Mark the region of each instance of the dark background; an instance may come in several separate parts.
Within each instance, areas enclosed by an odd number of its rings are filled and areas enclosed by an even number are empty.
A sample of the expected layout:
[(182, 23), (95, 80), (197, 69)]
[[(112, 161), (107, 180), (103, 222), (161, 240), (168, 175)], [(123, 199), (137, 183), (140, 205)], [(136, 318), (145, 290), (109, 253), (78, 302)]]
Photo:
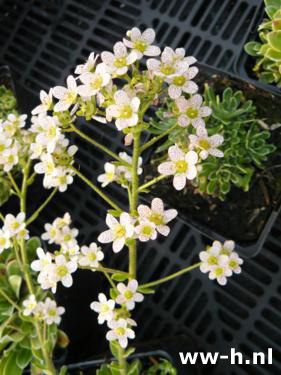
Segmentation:
[[(252, 23), (261, 13), (262, 0), (122, 0), (62, 0), (58, 1), (2, 0), (0, 4), (0, 62), (11, 66), (22, 113), (29, 112), (37, 103), (39, 90), (62, 84), (77, 64), (85, 60), (91, 51), (110, 50), (116, 41), (121, 40), (127, 30), (135, 25), (155, 28), (159, 46), (184, 47), (201, 62), (234, 73), (236, 60), (246, 39)], [(233, 366), (222, 360), (214, 369), (202, 368), (203, 373), (217, 375), (276, 375), (281, 373), (281, 286), (280, 282), (281, 232), (279, 219), (276, 223), (261, 253), (256, 258), (245, 261), (242, 275), (231, 278), (226, 287), (220, 287), (198, 271), (193, 272), (159, 287), (155, 295), (147, 297), (134, 313), (138, 324), (138, 340), (142, 341), (185, 333), (191, 340), (195, 350), (218, 351), (222, 354), (229, 354), (231, 346), (251, 357), (253, 351), (267, 351), (268, 347), (274, 347), (274, 362), (272, 366)], [(89, 303), (96, 299), (97, 291), (103, 289), (105, 285), (101, 275), (86, 271), (77, 271), (72, 289), (59, 288), (58, 299), (66, 308), (64, 327), (72, 340), (68, 358), (69, 362), (81, 360), (105, 350), (105, 327), (98, 327), (95, 314), (89, 308)], [(189, 264), (198, 260), (198, 252), (203, 249), (206, 239), (179, 221), (174, 221), (170, 237), (142, 245), (138, 251), (139, 264), (138, 281), (145, 282), (172, 273)], [(74, 220), (74, 226), (80, 230), (80, 244), (88, 244), (96, 239), (98, 234), (105, 229), (104, 219), (107, 209), (98, 197), (76, 178), (74, 183), (65, 194), (59, 194), (33, 227), (34, 233), (42, 234), (43, 224), (69, 210)], [(101, 172), (106, 159), (102, 153), (80, 139), (73, 139), (79, 148), (78, 160), (84, 173), (94, 181)], [(122, 137), (109, 126), (79, 123), (83, 130), (117, 152), (123, 150)], [(127, 261), (125, 251), (114, 256), (110, 246), (104, 246), (106, 263), (126, 269)], [(30, 206), (39, 206), (46, 192), (41, 190), (40, 180), (30, 195)], [(114, 185), (106, 189), (122, 206), (126, 208), (126, 194)], [(179, 347), (182, 352), (191, 348)]]

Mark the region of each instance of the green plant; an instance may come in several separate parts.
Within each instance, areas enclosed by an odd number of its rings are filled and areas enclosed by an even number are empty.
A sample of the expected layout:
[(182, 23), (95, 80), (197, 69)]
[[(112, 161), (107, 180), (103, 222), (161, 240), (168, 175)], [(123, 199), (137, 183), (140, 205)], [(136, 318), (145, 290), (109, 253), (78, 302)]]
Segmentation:
[(256, 57), (257, 60), (253, 70), (261, 81), (267, 83), (275, 83), (279, 87), (281, 87), (281, 0), (264, 0), (265, 6), (265, 10), (269, 18), (264, 19), (262, 23), (258, 27), (260, 42), (252, 41), (245, 44), (245, 51), (250, 55)]
[[(224, 154), (223, 158), (214, 157), (210, 155), (207, 160), (201, 160), (201, 166), (202, 168), (193, 184), (201, 192), (216, 196), (223, 200), (233, 185), (234, 185), (248, 192), (251, 179), (256, 168), (262, 169), (269, 154), (276, 149), (274, 145), (267, 143), (271, 133), (266, 130), (262, 129), (256, 117), (256, 109), (251, 100), (246, 100), (242, 91), (233, 92), (231, 88), (225, 89), (221, 95), (216, 95), (212, 87), (205, 85), (204, 96), (205, 104), (212, 108), (212, 113), (206, 122), (206, 128), (210, 136), (220, 133), (224, 139), (220, 149)], [(157, 148), (156, 152), (160, 153), (169, 148), (172, 144), (176, 143), (183, 149), (190, 149), (190, 135), (194, 134), (196, 130), (189, 127), (183, 128), (178, 127), (169, 133), (167, 140)], [(172, 116), (172, 102), (167, 102), (167, 109), (161, 108), (156, 112), (157, 118), (150, 121), (150, 126), (149, 130), (153, 133), (161, 134), (167, 130), (172, 128), (177, 121), (176, 117)], [(166, 113), (171, 117), (167, 117)]]
[(17, 104), (16, 99), (12, 91), (13, 90), (7, 89), (4, 85), (0, 85), (0, 121), (2, 121), (6, 119), (8, 115), (8, 114), (12, 113), (16, 114), (17, 113), (16, 108)]

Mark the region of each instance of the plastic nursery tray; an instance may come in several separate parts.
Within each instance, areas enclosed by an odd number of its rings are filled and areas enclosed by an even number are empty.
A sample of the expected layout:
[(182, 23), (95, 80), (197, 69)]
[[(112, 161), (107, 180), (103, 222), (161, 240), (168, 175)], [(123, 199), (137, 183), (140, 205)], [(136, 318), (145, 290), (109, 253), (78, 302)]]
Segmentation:
[(189, 55), (194, 55), (200, 62), (226, 70), (231, 71), (235, 60), (242, 47), (250, 29), (261, 0), (100, 0), (62, 0), (54, 1), (28, 0), (3, 0), (0, 4), (0, 61), (10, 64), (18, 82), (37, 95), (40, 89), (46, 89), (64, 81), (66, 77), (75, 65), (85, 60), (91, 51), (100, 52), (106, 49), (111, 50), (114, 43), (124, 37), (126, 31), (134, 26), (153, 27), (156, 31), (159, 46), (184, 47)]
[[(235, 64), (235, 72), (238, 76), (247, 81), (253, 84), (257, 87), (268, 91), (277, 96), (281, 96), (281, 88), (279, 88), (275, 85), (263, 83), (264, 82), (259, 81), (252, 69), (255, 63), (255, 57), (248, 55), (243, 47), (240, 55), (239, 55)], [(264, 11), (264, 4), (262, 0), (261, 8), (256, 13), (257, 17), (253, 23), (251, 31), (246, 41), (244, 42), (259, 40), (258, 33), (257, 29), (259, 24), (262, 22), (263, 18), (267, 17)]]
[[(248, 241), (236, 240), (236, 249), (242, 256), (247, 258), (256, 256), (261, 250), (281, 210), (281, 193), (277, 200), (278, 202), (273, 208), (256, 241)], [(229, 239), (232, 239), (231, 234), (229, 237), (209, 228), (208, 226), (200, 222), (187, 213), (179, 211), (178, 218), (182, 221), (202, 234), (213, 240), (218, 240), (222, 242)], [(222, 79), (227, 78), (231, 80), (234, 85), (241, 81), (248, 86), (249, 82), (240, 78), (220, 70), (211, 68), (202, 64), (197, 64), (200, 73), (207, 79), (214, 75), (219, 75)], [(150, 149), (146, 156), (146, 161), (147, 163), (154, 149)], [(252, 83), (261, 90), (268, 91), (271, 95), (272, 91), (262, 87), (258, 87), (254, 82)], [(140, 198), (146, 201), (151, 199), (149, 199), (144, 195)], [(228, 86), (232, 84), (228, 82)], [(157, 189), (155, 193), (157, 196)], [(153, 191), (152, 193), (148, 195), (153, 195)]]

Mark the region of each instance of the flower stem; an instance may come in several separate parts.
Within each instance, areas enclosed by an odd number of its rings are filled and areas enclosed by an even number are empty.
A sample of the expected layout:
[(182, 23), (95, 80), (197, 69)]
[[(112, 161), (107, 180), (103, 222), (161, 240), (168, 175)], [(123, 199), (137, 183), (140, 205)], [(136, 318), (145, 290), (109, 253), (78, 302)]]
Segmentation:
[[(137, 216), (138, 192), (138, 161), (140, 153), (140, 133), (136, 133), (134, 136), (134, 147), (133, 151), (132, 170), (132, 186), (130, 204), (130, 212), (132, 216)], [(136, 252), (137, 246), (136, 239), (133, 239), (129, 247), (129, 274), (131, 279), (136, 279), (137, 256)]]
[(86, 140), (90, 143), (94, 145), (98, 148), (100, 149), (110, 156), (118, 161), (124, 165), (132, 167), (131, 166), (131, 165), (125, 161), (120, 157), (109, 149), (103, 145), (102, 145), (91, 138), (77, 128), (72, 124), (71, 127), (75, 133), (76, 133)]
[(102, 272), (105, 272), (114, 274), (116, 273), (121, 274), (125, 276), (129, 274), (126, 272), (113, 269), (104, 267), (98, 267), (84, 266), (80, 266), (79, 264), (79, 268), (83, 269), (94, 270)]
[(201, 264), (201, 262), (200, 262), (193, 265), (183, 269), (166, 277), (160, 279), (146, 284), (140, 285), (141, 288), (149, 288), (153, 286), (160, 285), (158, 284), (164, 283), (177, 277), (194, 269), (198, 268)]
[(150, 186), (155, 184), (163, 179), (170, 176), (167, 175), (161, 175), (157, 177), (139, 187), (138, 191), (140, 192), (144, 190)]
[(88, 179), (78, 170), (74, 167), (73, 166), (69, 166), (70, 169), (72, 170), (89, 186), (98, 194), (110, 205), (116, 210), (121, 213), (122, 211), (123, 210), (111, 200), (107, 195), (103, 193), (103, 191), (96, 186)]
[(141, 153), (148, 148), (167, 135), (175, 129), (178, 125), (177, 121), (172, 127), (168, 129), (164, 132), (157, 136), (152, 138), (152, 139), (143, 145), (142, 146), (140, 149), (140, 153)]
[(20, 307), (3, 291), (3, 287), (1, 290), (0, 288), (0, 293), (4, 298), (5, 299), (13, 306), (19, 311), (21, 311)]
[(124, 350), (119, 343), (118, 348), (118, 360), (120, 371), (120, 375), (126, 375), (127, 373), (126, 364), (126, 360), (124, 354)]
[(7, 174), (16, 192), (19, 197), (20, 197), (21, 193), (21, 192), (11, 173), (9, 172), (7, 172)]
[(46, 206), (51, 200), (56, 193), (58, 189), (56, 187), (52, 192), (47, 198), (44, 202), (32, 215), (26, 222), (26, 225), (28, 225), (34, 221), (39, 215), (40, 213)]

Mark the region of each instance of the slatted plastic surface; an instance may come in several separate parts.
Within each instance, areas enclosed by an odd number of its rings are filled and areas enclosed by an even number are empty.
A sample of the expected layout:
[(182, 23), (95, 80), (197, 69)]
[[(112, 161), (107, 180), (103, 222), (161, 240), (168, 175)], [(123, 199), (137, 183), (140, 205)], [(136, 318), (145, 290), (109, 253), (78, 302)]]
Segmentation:
[[(158, 40), (162, 45), (185, 46), (203, 62), (228, 69), (232, 64), (235, 45), (241, 44), (244, 27), (241, 22), (254, 14), (256, 2), (248, 1), (140, 1), (92, 1), (88, 0), (70, 1), (44, 1), (31, 1), (23, 0), (17, 1), (2, 1), (0, 26), (1, 60), (10, 63), (18, 82), (30, 93), (37, 93), (40, 88), (46, 88), (63, 81), (72, 66), (85, 58), (91, 50), (100, 50), (108, 48), (124, 34), (125, 30), (136, 24), (153, 25), (157, 31)], [(139, 323), (138, 339), (166, 336), (182, 332), (195, 337), (202, 349), (228, 354), (232, 346), (250, 356), (253, 351), (266, 351), (268, 347), (274, 347), (273, 366), (232, 366), (223, 360), (212, 370), (204, 367), (202, 372), (215, 375), (273, 375), (281, 373), (281, 220), (275, 225), (261, 254), (244, 265), (243, 274), (232, 278), (224, 289), (208, 280), (206, 276), (197, 271), (159, 287), (156, 294), (148, 297), (137, 309), (136, 318)], [(179, 222), (174, 222), (170, 237), (141, 246), (138, 252), (140, 273), (137, 278), (143, 283), (173, 272), (197, 260), (199, 250), (203, 248), (205, 239)], [(101, 200), (82, 183), (77, 178), (66, 194), (59, 194), (56, 200), (33, 227), (34, 233), (41, 233), (44, 223), (67, 211), (71, 212), (80, 231), (80, 242), (87, 244), (96, 239), (97, 235), (104, 229), (105, 208)], [(82, 140), (76, 139), (79, 150), (78, 160), (84, 173), (94, 179), (102, 170), (105, 159), (101, 153)], [(96, 127), (84, 124), (84, 129), (118, 152), (122, 149), (122, 139), (108, 127)], [(95, 299), (94, 285), (97, 275), (91, 272), (81, 282), (76, 300), (79, 309), (83, 294), (94, 293), (90, 298)], [(105, 250), (108, 263), (126, 269), (126, 259), (123, 252), (115, 256), (108, 245)], [(125, 207), (127, 198), (119, 188), (113, 186), (107, 190)], [(229, 27), (221, 22), (232, 19), (231, 9), (239, 10), (243, 8), (243, 17), (233, 20)], [(215, 5), (220, 5), (229, 11), (229, 16), (222, 17), (221, 11), (215, 11)], [(78, 310), (78, 318), (83, 315), (83, 310)], [(72, 292), (64, 289), (65, 294)], [(210, 9), (214, 9), (213, 13), (208, 13)]]

